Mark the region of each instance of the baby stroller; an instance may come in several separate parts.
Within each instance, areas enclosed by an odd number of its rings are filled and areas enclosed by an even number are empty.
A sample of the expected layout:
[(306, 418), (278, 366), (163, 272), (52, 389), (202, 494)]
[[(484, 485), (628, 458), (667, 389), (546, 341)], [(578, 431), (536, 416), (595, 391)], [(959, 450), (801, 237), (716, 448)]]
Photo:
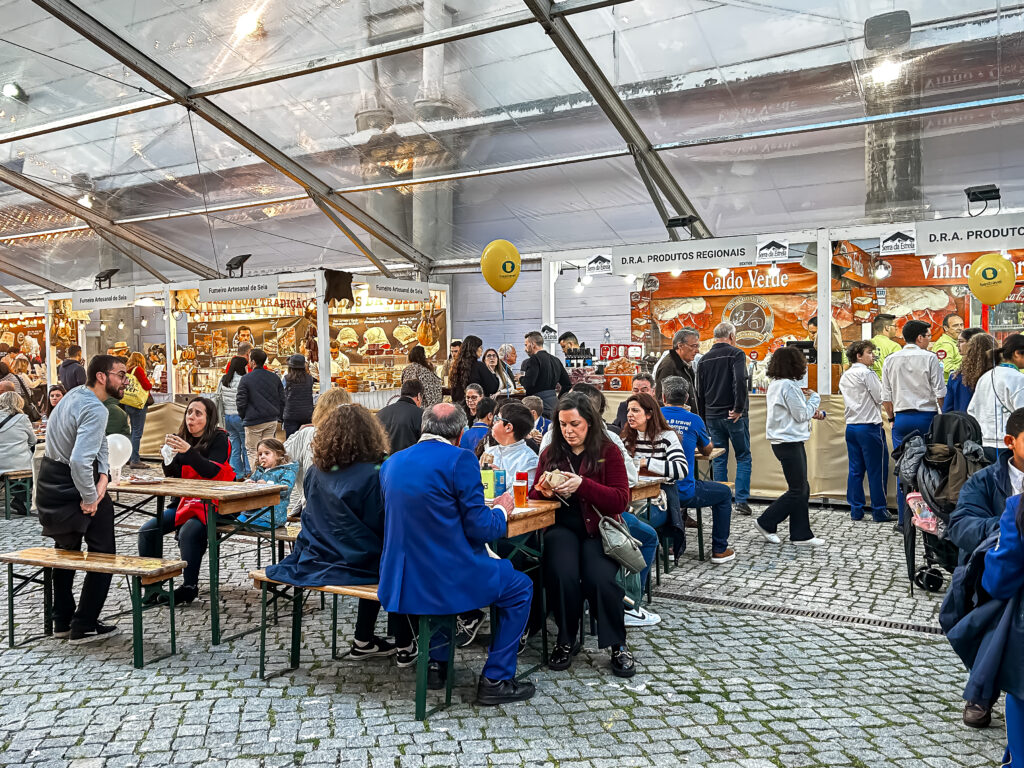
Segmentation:
[[(982, 448), (982, 433), (979, 423), (967, 413), (953, 412), (938, 415), (933, 419), (929, 434), (924, 436), (911, 434), (895, 453), (896, 469), (907, 499), (903, 522), (905, 556), (912, 594), (914, 584), (929, 592), (939, 592), (943, 587), (946, 572), (952, 574), (958, 563), (959, 549), (945, 537), (951, 514), (956, 506), (960, 490), (967, 478), (988, 464)], [(916, 538), (919, 527), (924, 547), (925, 565), (916, 567)]]

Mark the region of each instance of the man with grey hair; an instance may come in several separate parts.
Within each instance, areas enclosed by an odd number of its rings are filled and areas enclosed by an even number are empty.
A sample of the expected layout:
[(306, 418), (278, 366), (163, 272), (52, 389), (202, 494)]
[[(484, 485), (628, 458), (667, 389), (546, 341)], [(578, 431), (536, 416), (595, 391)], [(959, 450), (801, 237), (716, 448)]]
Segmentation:
[(700, 375), (697, 379), (697, 399), (699, 414), (707, 426), (715, 447), (724, 449), (723, 454), (716, 458), (713, 465), (714, 479), (722, 483), (728, 479), (728, 463), (730, 442), (736, 453), (735, 508), (743, 515), (752, 515), (749, 503), (751, 464), (747, 393), (749, 389), (746, 354), (736, 346), (736, 326), (724, 321), (714, 328), (714, 346), (701, 358)]
[(696, 374), (693, 366), (694, 360), (699, 352), (700, 338), (699, 332), (695, 329), (690, 327), (685, 327), (674, 334), (672, 341), (672, 347), (659, 361), (654, 371), (656, 396), (660, 398), (662, 394), (662, 386), (665, 379), (674, 376), (683, 377), (688, 381), (692, 389), (696, 391)]
[[(467, 421), (461, 407), (443, 402), (423, 412), (420, 441), (387, 459), (379, 472), (384, 501), (384, 544), (380, 564), (378, 594), (381, 605), (389, 612), (414, 614), (422, 617), (461, 614), (491, 605), (496, 609), (496, 620), (489, 655), (478, 682), (477, 702), (486, 706), (530, 699), (536, 692), (532, 683), (515, 681), (519, 644), (529, 618), (533, 591), (531, 579), (515, 569), (508, 560), (490, 558), (485, 547), (488, 542), (505, 537), (507, 529), (506, 513), (500, 505), (490, 508), (485, 505), (479, 465), (473, 454), (456, 446)], [(453, 639), (439, 632), (429, 647), (428, 687), (435, 690), (444, 687), (448, 674), (448, 645)]]

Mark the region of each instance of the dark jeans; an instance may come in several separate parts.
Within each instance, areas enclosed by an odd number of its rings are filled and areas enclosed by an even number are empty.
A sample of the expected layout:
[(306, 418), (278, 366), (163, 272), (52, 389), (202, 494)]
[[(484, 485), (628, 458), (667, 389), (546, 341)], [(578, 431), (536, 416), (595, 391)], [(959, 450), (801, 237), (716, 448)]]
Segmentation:
[(245, 431), (241, 417), (236, 414), (227, 414), (225, 418), (225, 428), (229, 437), (230, 453), (229, 464), (239, 479), (250, 473), (250, 467), (245, 445)]
[[(923, 437), (929, 433), (932, 420), (936, 414), (931, 411), (910, 411), (895, 412), (892, 427), (893, 452), (897, 449), (909, 434), (917, 430)], [(897, 478), (897, 499), (898, 521), (901, 525), (904, 517), (905, 499), (905, 493), (902, 487), (902, 482)]]
[(304, 424), (309, 423), (309, 419), (305, 420), (283, 420), (283, 427), (286, 437), (290, 437), (294, 433), (298, 431)]
[[(84, 578), (81, 595), (77, 610), (72, 592), (75, 572), (71, 570), (53, 569), (53, 617), (55, 626), (60, 630), (72, 625), (76, 628), (90, 630), (95, 627), (107, 596), (111, 579), (111, 574), (87, 573)], [(97, 511), (91, 518), (84, 534), (72, 532), (52, 537), (56, 549), (79, 551), (84, 540), (89, 552), (116, 554), (113, 504), (109, 496), (105, 496), (99, 503)]]
[(729, 487), (720, 483), (695, 480), (695, 494), (688, 499), (680, 500), (681, 508), (698, 508), (710, 507), (712, 512), (712, 532), (711, 537), (712, 553), (721, 553), (727, 550), (731, 523), (731, 493)]
[(131, 439), (132, 451), (130, 461), (134, 463), (140, 461), (140, 447), (144, 426), (148, 411), (148, 405), (141, 409), (135, 408), (131, 406), (122, 405), (129, 417), (131, 432)]
[[(656, 556), (659, 542), (658, 534), (653, 524), (656, 507), (652, 507), (652, 520), (650, 524), (641, 520), (629, 512), (623, 513), (623, 520), (626, 524), (630, 534), (640, 542), (640, 547), (646, 566), (640, 575), (642, 589), (646, 589), (646, 585), (650, 570)], [(663, 512), (659, 514), (662, 525), (665, 520), (665, 516)]]
[(745, 416), (734, 422), (727, 418), (710, 418), (707, 424), (714, 447), (724, 448), (725, 452), (713, 461), (713, 471), (714, 479), (723, 482), (728, 480), (729, 445), (732, 444), (736, 454), (735, 503), (747, 503), (750, 495), (750, 481), (752, 468), (748, 417)]
[(780, 523), (788, 517), (790, 530), (789, 537), (791, 541), (802, 541), (814, 538), (809, 523), (809, 485), (807, 479), (807, 463), (804, 442), (771, 444), (772, 450), (781, 463), (788, 490), (771, 504), (758, 519), (758, 525), (764, 530), (770, 533), (776, 533)]
[(558, 630), (557, 643), (571, 645), (578, 633), (583, 599), (587, 599), (597, 623), (599, 648), (614, 646), (626, 643), (623, 602), (624, 590), (616, 581), (620, 565), (604, 554), (600, 537), (582, 538), (569, 528), (557, 523), (545, 532), (544, 561), (548, 607), (554, 614)]
[(866, 503), (863, 485), (866, 473), (868, 478), (871, 500), (871, 513), (875, 519), (887, 518), (886, 486), (887, 450), (885, 435), (881, 424), (848, 424), (845, 435), (849, 461), (849, 467), (847, 487), (847, 500), (850, 505), (852, 519), (858, 520), (863, 518)]
[[(361, 642), (369, 642), (373, 640), (375, 633), (375, 626), (381, 607), (380, 603), (376, 601), (360, 599), (358, 603), (354, 638)], [(388, 613), (388, 632), (395, 638), (396, 644), (399, 648), (407, 648), (413, 644), (415, 635), (415, 617), (402, 614)]]
[[(197, 518), (191, 518), (177, 530), (177, 538), (181, 556), (187, 563), (183, 576), (183, 585), (198, 587), (200, 567), (208, 545), (208, 534), (206, 525)], [(160, 544), (163, 536), (174, 531), (177, 499), (174, 505), (164, 511), (160, 521), (154, 518), (143, 524), (138, 533), (138, 552), (141, 557), (158, 557), (161, 550)]]

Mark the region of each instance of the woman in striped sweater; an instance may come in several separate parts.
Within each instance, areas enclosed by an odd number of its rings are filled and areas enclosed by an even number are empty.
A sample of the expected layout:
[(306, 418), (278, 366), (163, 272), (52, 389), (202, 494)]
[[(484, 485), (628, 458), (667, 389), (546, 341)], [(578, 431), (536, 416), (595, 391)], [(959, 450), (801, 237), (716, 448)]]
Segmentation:
[[(684, 536), (676, 481), (686, 478), (689, 472), (688, 464), (677, 433), (669, 426), (654, 397), (646, 392), (631, 395), (627, 400), (626, 425), (619, 435), (640, 472), (665, 478), (670, 481), (661, 485), (667, 499), (667, 512), (652, 506), (649, 524), (658, 530), (667, 521)], [(647, 572), (642, 574), (642, 580), (646, 584)]]

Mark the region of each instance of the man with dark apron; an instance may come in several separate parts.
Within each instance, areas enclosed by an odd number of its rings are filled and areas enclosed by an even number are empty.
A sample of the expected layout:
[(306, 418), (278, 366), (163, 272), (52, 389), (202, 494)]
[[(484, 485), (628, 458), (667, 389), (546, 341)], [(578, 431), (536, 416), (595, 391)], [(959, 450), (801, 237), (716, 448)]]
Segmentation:
[[(108, 412), (102, 401), (112, 397), (119, 399), (123, 396), (127, 374), (123, 358), (97, 354), (89, 363), (86, 383), (69, 391), (54, 409), (48, 421), (46, 447), (37, 479), (36, 502), (44, 536), (52, 537), (56, 549), (79, 551), (84, 538), (90, 552), (115, 554), (113, 504), (106, 491), (109, 478), (107, 441), (105, 434)], [(53, 576), (53, 603), (54, 637), (68, 638), (71, 644), (82, 644), (115, 634), (118, 628), (99, 622), (99, 615), (105, 603), (111, 579), (110, 574), (86, 573), (77, 609), (73, 594), (74, 570), (55, 569)]]
[(560, 361), (544, 350), (542, 334), (536, 330), (525, 335), (525, 349), (529, 358), (523, 363), (521, 383), (527, 395), (534, 395), (540, 397), (544, 404), (544, 418), (550, 418), (556, 407), (559, 394), (555, 388), (560, 386), (562, 395), (571, 390), (571, 381), (565, 368)]

